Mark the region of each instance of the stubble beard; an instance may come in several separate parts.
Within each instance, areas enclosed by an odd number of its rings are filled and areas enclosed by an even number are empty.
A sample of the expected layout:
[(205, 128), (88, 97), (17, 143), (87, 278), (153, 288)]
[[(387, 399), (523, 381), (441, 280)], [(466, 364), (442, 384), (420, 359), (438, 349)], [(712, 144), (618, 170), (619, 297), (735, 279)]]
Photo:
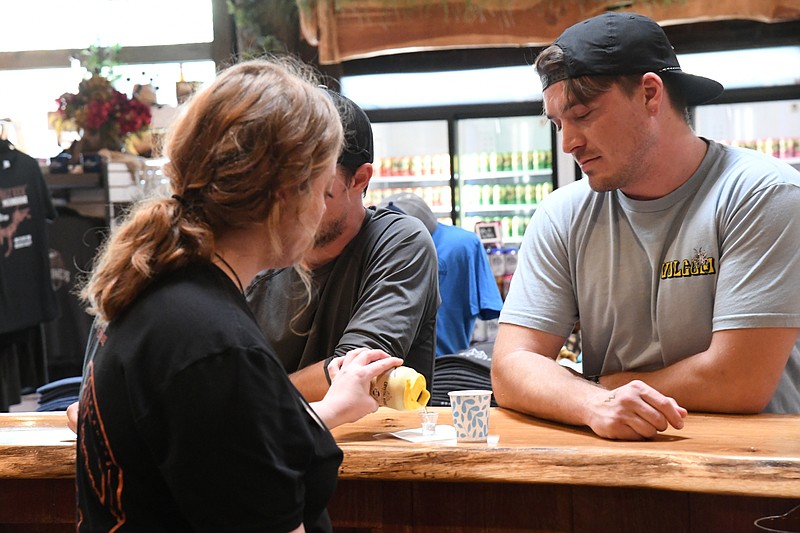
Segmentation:
[(343, 234), (345, 228), (346, 218), (346, 213), (343, 213), (341, 217), (332, 221), (324, 226), (319, 228), (315, 237), (313, 247), (315, 249), (321, 248), (329, 244), (334, 241)]
[(623, 190), (640, 182), (645, 172), (647, 158), (647, 154), (655, 144), (655, 139), (641, 132), (636, 137), (633, 143), (637, 148), (632, 152), (623, 165), (618, 168), (610, 175), (600, 175), (593, 178), (591, 174), (587, 174), (590, 187), (596, 192), (607, 192), (615, 190)]

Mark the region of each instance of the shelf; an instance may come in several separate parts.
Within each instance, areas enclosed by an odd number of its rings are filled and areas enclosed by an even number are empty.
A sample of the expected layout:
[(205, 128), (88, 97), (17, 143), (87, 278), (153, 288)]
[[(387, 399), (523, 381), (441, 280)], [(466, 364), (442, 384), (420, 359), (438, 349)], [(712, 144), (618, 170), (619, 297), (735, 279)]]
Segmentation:
[(411, 186), (449, 186), (451, 176), (439, 174), (439, 175), (432, 174), (426, 175), (388, 176), (373, 176), (370, 181), (370, 185), (389, 185), (398, 187)]
[(50, 173), (47, 168), (42, 170), (46, 183), (51, 190), (75, 189), (90, 188), (99, 188), (103, 186), (101, 173)]
[(521, 204), (517, 205), (502, 205), (466, 206), (462, 208), (462, 216), (497, 216), (520, 215), (531, 215), (536, 209), (537, 205), (526, 205)]
[(498, 184), (520, 184), (548, 182), (552, 180), (552, 169), (546, 169), (523, 171), (504, 171), (464, 174), (460, 177), (463, 184), (471, 184), (482, 183), (488, 181)]

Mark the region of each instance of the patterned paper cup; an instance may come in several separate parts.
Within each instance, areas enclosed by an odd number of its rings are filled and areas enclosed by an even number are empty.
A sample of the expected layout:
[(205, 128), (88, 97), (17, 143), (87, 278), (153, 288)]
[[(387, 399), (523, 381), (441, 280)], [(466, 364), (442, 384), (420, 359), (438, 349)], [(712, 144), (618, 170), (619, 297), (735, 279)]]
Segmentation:
[(449, 392), (450, 401), (453, 415), (453, 420), (458, 442), (487, 442), (489, 422), (489, 410), (492, 391), (488, 390), (463, 390)]

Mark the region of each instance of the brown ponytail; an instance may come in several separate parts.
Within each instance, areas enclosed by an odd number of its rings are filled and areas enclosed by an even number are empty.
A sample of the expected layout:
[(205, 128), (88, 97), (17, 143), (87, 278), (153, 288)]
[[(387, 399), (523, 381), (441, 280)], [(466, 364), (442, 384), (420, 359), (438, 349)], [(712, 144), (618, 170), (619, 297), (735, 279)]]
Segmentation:
[(300, 197), (311, 194), (311, 182), (323, 175), (340, 152), (343, 133), (337, 110), (325, 93), (317, 87), (317, 79), (311, 68), (289, 58), (242, 62), (223, 71), (212, 84), (193, 97), (170, 131), (166, 145), (169, 161), (163, 170), (176, 196), (143, 200), (136, 204), (114, 231), (99, 253), (91, 276), (81, 292), (90, 309), (103, 323), (113, 320), (159, 275), (199, 261), (210, 261), (215, 249), (215, 236), (228, 229), (266, 221), (266, 244), (274, 255), (282, 253), (279, 235), (281, 219), (279, 209), (274, 209), (277, 194), (284, 192)]

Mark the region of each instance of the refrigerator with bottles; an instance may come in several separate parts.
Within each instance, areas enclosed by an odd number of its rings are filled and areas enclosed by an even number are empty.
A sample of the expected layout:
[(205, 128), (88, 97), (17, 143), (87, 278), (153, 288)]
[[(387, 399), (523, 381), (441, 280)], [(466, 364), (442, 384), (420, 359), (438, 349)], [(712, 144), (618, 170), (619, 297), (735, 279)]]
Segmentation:
[(786, 100), (742, 102), (700, 106), (694, 110), (694, 129), (700, 135), (727, 144), (753, 149), (783, 160), (800, 170), (800, 99), (786, 99)]
[(421, 120), (415, 121), (384, 123), (373, 122), (374, 150), (373, 175), (365, 197), (366, 205), (378, 205), (387, 197), (400, 192), (411, 192), (422, 197), (440, 221), (452, 224), (453, 202), (453, 192), (451, 186), (451, 158), (449, 147), (448, 122), (444, 120)]
[(546, 118), (537, 114), (509, 116), (460, 116), (456, 113), (450, 116), (432, 120), (386, 121), (372, 120), (375, 143), (375, 170), (365, 201), (370, 205), (376, 205), (389, 195), (404, 191), (412, 192), (423, 198), (442, 222), (455, 224), (474, 232), (476, 222), (496, 221), (500, 224), (502, 245), (518, 246), (528, 222), (538, 203), (551, 192), (558, 182), (554, 160), (554, 132)]
[(456, 192), (459, 199), (458, 222), (462, 227), (472, 230), (477, 222), (500, 221), (502, 243), (509, 245), (518, 245), (536, 207), (553, 189), (557, 182), (554, 172), (553, 132), (548, 120), (544, 116), (525, 116), (493, 117), (461, 119), (456, 122), (456, 158), (455, 173)]

